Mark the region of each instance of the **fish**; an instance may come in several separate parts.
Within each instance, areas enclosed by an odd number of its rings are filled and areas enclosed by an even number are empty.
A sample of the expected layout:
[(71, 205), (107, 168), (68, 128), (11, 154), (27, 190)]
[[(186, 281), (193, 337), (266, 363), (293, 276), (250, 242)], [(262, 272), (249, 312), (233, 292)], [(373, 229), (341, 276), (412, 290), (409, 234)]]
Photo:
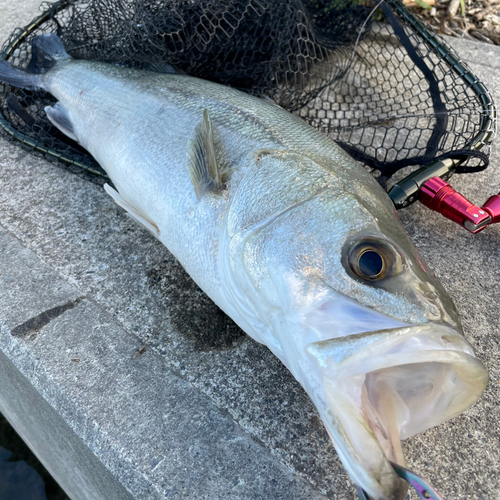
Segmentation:
[(0, 60), (0, 81), (12, 86), (44, 89), (58, 100), (44, 110), (53, 125), (87, 150), (103, 167), (113, 184), (104, 188), (117, 204), (169, 249), (203, 291), (253, 339), (269, 347), (309, 394), (352, 481), (374, 500), (403, 500), (408, 487), (391, 464), (406, 465), (400, 441), (438, 425), (466, 410), (480, 397), (487, 383), (487, 371), (464, 336), (457, 308), (407, 236), (390, 199), (371, 174), (331, 139), (271, 101), (249, 95), (232, 88), (182, 74), (143, 71), (97, 61), (76, 60), (67, 54), (63, 42), (53, 33), (34, 38), (30, 65), (26, 71)]

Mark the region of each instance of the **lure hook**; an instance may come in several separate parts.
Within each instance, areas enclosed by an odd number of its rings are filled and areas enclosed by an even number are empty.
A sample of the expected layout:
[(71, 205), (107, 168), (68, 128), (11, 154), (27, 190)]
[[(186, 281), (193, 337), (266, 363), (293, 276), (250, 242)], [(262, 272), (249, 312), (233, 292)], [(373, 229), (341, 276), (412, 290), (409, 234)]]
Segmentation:
[[(395, 472), (412, 486), (419, 496), (420, 500), (444, 500), (442, 496), (427, 482), (420, 476), (395, 463), (391, 462), (391, 464)], [(360, 500), (373, 500), (362, 488), (355, 484), (355, 486)]]

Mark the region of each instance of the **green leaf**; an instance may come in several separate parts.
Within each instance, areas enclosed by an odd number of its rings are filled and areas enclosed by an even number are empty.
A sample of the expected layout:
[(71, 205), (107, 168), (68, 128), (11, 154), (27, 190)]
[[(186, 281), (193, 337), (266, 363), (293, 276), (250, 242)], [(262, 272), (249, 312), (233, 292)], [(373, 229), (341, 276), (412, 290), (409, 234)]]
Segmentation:
[[(422, 8), (427, 9), (431, 9), (432, 7), (423, 0), (415, 0), (416, 4)], [(466, 0), (461, 0), (459, 1), (463, 2)]]
[(460, 0), (460, 4), (461, 8), (462, 16), (466, 15), (465, 14), (466, 9), (465, 4), (465, 0)]

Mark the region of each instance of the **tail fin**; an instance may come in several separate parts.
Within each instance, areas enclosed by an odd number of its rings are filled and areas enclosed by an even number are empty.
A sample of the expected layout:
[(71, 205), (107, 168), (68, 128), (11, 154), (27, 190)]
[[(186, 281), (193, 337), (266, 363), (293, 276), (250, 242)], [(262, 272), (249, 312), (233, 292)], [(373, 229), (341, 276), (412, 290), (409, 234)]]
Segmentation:
[(40, 75), (36, 75), (30, 74), (21, 69), (15, 68), (9, 63), (0, 59), (0, 82), (16, 87), (23, 88), (30, 88), (40, 86)]
[(63, 43), (59, 37), (55, 34), (46, 34), (35, 37), (32, 42), (32, 57), (28, 67), (28, 72), (35, 74), (45, 73), (58, 63), (58, 61), (71, 58), (66, 51)]
[(32, 42), (32, 58), (28, 66), (27, 71), (14, 67), (9, 63), (0, 59), (0, 82), (20, 88), (29, 88), (41, 86), (41, 75), (49, 70), (56, 65), (58, 61), (71, 58), (66, 51), (63, 43), (57, 35), (53, 34), (45, 34), (34, 38)]

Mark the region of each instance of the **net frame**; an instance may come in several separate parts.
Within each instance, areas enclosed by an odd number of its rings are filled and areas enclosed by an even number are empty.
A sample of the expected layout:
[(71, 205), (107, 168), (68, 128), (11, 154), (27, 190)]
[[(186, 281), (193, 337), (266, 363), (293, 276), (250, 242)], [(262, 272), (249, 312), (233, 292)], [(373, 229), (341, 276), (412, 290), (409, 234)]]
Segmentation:
[[(387, 0), (426, 41), (440, 58), (473, 90), (481, 104), (482, 109), (480, 127), (476, 134), (466, 145), (463, 149), (474, 151), (488, 150), (495, 136), (497, 113), (493, 99), (488, 89), (471, 70), (465, 62), (461, 61), (458, 55), (452, 50), (400, 3), (394, 0)], [(451, 154), (448, 158), (435, 160), (413, 172), (392, 187), (388, 193), (395, 205), (396, 209), (406, 208), (418, 200), (418, 192), (425, 182), (435, 176), (448, 180), (459, 167), (463, 167), (468, 161), (470, 157), (457, 151), (455, 155)]]

